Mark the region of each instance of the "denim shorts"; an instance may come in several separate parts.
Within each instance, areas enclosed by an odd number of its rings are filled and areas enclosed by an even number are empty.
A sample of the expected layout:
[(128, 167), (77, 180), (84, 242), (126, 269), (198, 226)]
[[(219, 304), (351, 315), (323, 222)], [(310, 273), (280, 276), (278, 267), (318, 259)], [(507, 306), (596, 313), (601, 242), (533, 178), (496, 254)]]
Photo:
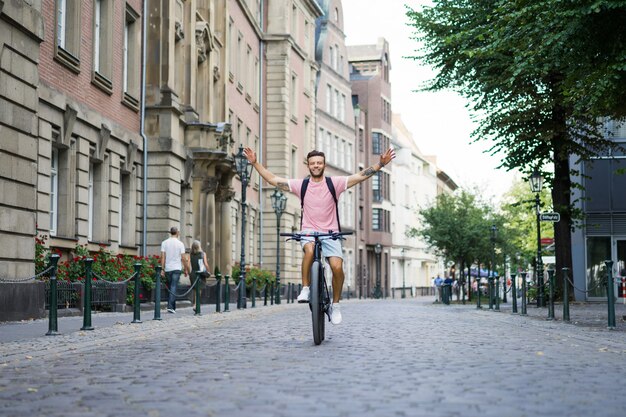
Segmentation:
[[(326, 237), (321, 239), (322, 249), (322, 256), (327, 258), (330, 257), (337, 257), (343, 259), (343, 254), (341, 242), (339, 239), (335, 240)], [(304, 245), (310, 242), (314, 242), (314, 238), (311, 236), (303, 236), (301, 242), (302, 247), (304, 248)], [(302, 231), (303, 234), (310, 233), (314, 233), (311, 231)]]

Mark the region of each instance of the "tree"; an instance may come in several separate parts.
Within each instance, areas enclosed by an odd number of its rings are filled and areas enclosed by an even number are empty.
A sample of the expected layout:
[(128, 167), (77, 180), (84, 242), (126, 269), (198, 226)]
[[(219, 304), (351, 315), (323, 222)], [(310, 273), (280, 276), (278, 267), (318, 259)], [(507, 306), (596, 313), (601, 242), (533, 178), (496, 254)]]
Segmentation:
[(439, 255), (458, 264), (463, 271), (466, 266), (468, 267), (477, 259), (487, 259), (490, 252), (489, 229), (491, 223), (487, 220), (490, 216), (488, 207), (473, 194), (468, 191), (462, 189), (454, 194), (442, 194), (438, 195), (433, 205), (418, 212), (422, 219), (422, 230), (412, 229), (408, 232), (409, 236), (421, 236), (428, 245)]
[[(515, 256), (516, 260), (513, 262), (515, 266), (524, 266), (530, 263), (536, 258), (537, 244), (536, 238), (537, 234), (536, 228), (535, 195), (531, 191), (527, 182), (518, 180), (512, 184), (508, 192), (503, 196), (500, 209), (503, 218), (503, 222), (506, 226), (508, 231), (507, 241), (510, 245), (510, 250), (509, 254)], [(550, 189), (544, 188), (540, 194), (541, 207), (546, 211), (551, 211), (552, 204)], [(542, 226), (542, 237), (554, 237), (554, 229), (550, 225)]]
[(626, 33), (622, 28), (626, 17), (626, 1), (588, 0), (433, 0), (434, 6), (417, 11), (409, 8), (407, 14), (411, 25), (416, 31), (415, 39), (422, 43), (421, 54), (412, 58), (435, 68), (437, 75), (424, 89), (430, 91), (453, 89), (468, 98), (479, 123), (472, 138), (492, 141), (490, 153), (504, 155), (501, 167), (507, 169), (517, 168), (526, 173), (553, 163), (554, 171), (542, 173), (552, 182), (552, 198), (555, 210), (561, 214), (561, 221), (555, 225), (556, 268), (571, 267), (571, 236), (572, 222), (571, 187), (569, 158), (573, 154), (585, 159), (610, 149), (615, 145), (604, 137), (603, 118), (623, 119), (626, 114)]

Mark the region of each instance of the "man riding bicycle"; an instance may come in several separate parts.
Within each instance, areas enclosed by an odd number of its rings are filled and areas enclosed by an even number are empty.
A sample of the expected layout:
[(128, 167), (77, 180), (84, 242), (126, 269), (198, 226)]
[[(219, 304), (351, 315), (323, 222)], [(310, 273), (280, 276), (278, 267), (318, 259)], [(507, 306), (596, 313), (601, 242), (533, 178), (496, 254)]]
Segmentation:
[[(303, 210), (301, 227), (302, 233), (339, 231), (339, 221), (335, 201), (345, 190), (369, 178), (395, 158), (395, 151), (390, 148), (380, 156), (379, 163), (360, 172), (349, 176), (330, 177), (330, 183), (324, 175), (325, 165), (325, 156), (323, 152), (312, 150), (307, 156), (307, 164), (310, 175), (306, 185), (304, 196), (302, 196), (304, 179), (287, 179), (276, 176), (258, 162), (255, 152), (250, 148), (245, 148), (243, 152), (250, 163), (268, 183), (286, 192), (289, 191), (301, 197)], [(322, 243), (322, 252), (327, 259), (332, 271), (333, 302), (331, 320), (332, 324), (339, 324), (342, 320), (339, 304), (344, 280), (342, 247), (339, 240), (325, 239)], [(303, 238), (302, 243), (304, 254), (302, 265), (302, 278), (303, 288), (297, 299), (299, 303), (306, 303), (309, 299), (309, 288), (310, 282), (309, 273), (313, 260), (313, 238)]]

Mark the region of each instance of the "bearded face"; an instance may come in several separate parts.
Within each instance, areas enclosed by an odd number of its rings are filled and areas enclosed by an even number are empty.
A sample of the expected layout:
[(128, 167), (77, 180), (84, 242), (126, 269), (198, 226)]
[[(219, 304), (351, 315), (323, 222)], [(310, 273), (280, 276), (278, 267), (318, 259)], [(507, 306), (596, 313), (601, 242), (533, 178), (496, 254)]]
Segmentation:
[(307, 163), (311, 178), (318, 179), (324, 177), (325, 162), (325, 158), (321, 156), (314, 156), (309, 158)]

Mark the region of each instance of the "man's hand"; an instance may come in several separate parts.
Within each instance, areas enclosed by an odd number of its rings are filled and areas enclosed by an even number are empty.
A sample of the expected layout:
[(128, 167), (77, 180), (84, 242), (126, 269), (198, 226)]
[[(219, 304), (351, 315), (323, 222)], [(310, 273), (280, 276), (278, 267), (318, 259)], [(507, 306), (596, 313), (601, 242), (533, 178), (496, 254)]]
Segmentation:
[(382, 154), (380, 158), (380, 162), (381, 168), (389, 163), (393, 159), (396, 157), (395, 151), (394, 149), (390, 147)]
[(257, 157), (255, 153), (251, 148), (247, 147), (245, 149), (244, 147), (243, 153), (246, 158), (250, 163), (251, 164), (253, 164), (257, 162)]

